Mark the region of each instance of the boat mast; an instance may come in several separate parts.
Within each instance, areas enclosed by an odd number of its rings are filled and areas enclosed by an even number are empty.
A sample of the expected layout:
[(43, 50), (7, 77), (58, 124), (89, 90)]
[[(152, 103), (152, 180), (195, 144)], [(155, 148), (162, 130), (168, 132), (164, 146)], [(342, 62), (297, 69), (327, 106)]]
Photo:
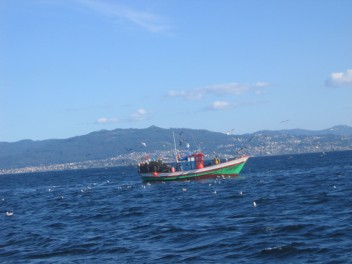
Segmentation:
[(175, 155), (176, 163), (178, 163), (177, 154), (176, 142), (174, 132), (173, 130), (173, 135), (174, 145)]

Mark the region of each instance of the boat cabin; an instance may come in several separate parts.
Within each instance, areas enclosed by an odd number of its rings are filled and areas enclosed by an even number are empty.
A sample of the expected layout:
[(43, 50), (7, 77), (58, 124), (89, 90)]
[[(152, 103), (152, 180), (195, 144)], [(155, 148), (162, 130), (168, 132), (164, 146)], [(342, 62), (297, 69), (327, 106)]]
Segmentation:
[(199, 169), (204, 168), (204, 154), (202, 153), (195, 153), (191, 156), (194, 157), (195, 161), (196, 168)]
[(202, 153), (194, 153), (190, 155), (180, 158), (180, 156), (178, 156), (178, 162), (176, 165), (176, 171), (181, 171), (186, 170), (184, 171), (195, 169), (199, 169), (204, 168), (204, 154)]

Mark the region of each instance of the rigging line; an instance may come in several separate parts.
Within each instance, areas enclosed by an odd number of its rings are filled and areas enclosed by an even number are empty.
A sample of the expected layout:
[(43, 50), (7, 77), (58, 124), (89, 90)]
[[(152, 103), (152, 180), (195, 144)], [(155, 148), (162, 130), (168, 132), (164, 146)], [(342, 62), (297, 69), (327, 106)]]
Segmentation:
[(197, 151), (200, 151), (200, 145), (197, 144), (192, 133), (191, 134), (191, 135), (195, 145), (196, 145), (197, 149)]
[(245, 144), (246, 145), (242, 147), (238, 150), (237, 150), (236, 154), (240, 153), (241, 151), (247, 148), (248, 148), (248, 144), (254, 139), (256, 135), (255, 134), (248, 140), (247, 141)]

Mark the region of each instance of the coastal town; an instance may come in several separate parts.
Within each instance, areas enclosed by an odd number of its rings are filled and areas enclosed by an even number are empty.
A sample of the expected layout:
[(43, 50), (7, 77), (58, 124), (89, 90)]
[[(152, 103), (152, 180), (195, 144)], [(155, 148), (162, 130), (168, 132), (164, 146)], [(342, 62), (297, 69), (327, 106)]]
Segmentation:
[[(282, 134), (275, 134), (271, 135), (263, 134), (256, 134), (254, 138), (246, 136), (234, 136), (231, 144), (222, 144), (218, 145), (213, 149), (204, 153), (206, 159), (213, 159), (217, 157), (227, 159), (245, 154), (255, 157), (262, 156), (287, 155), (306, 153), (314, 153), (319, 152), (323, 154), (334, 151), (341, 151), (352, 150), (352, 137), (348, 136), (298, 136)], [(91, 159), (83, 161), (52, 164), (41, 164), (33, 166), (5, 169), (0, 169), (0, 174), (12, 174), (51, 171), (74, 170), (123, 166), (135, 166), (140, 162), (145, 161), (146, 157), (153, 159), (162, 159), (167, 162), (175, 161), (175, 150), (171, 149), (167, 150), (153, 149), (147, 152), (143, 148), (143, 151), (133, 151), (116, 155), (103, 159)]]

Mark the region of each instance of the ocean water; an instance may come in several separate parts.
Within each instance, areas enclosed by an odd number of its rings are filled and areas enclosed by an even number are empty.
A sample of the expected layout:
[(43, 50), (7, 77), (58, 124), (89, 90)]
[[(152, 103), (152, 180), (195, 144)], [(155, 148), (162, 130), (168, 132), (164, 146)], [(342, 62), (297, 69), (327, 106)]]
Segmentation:
[(131, 167), (7, 175), (0, 175), (0, 263), (352, 263), (352, 151), (340, 152), (250, 158), (239, 177), (231, 179), (221, 179), (202, 181), (145, 184), (140, 181), (135, 168)]

